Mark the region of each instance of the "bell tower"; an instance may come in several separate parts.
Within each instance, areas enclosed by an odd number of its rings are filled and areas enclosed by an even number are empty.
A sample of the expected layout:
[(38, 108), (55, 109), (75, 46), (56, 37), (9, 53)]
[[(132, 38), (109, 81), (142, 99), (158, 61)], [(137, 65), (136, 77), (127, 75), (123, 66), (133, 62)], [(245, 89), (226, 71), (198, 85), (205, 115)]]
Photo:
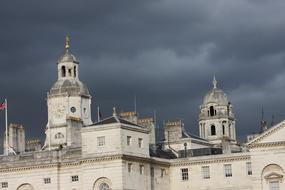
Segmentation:
[(58, 61), (57, 64), (58, 79), (53, 85), (48, 93), (47, 97), (48, 117), (48, 121), (46, 129), (46, 134), (45, 147), (53, 148), (57, 148), (61, 145), (62, 146), (80, 146), (81, 141), (80, 139), (80, 130), (82, 126), (91, 124), (91, 96), (88, 89), (79, 79), (79, 63), (74, 55), (71, 54), (70, 49), (69, 37), (66, 35), (65, 51)]
[(214, 76), (213, 81), (213, 87), (207, 94), (204, 99), (203, 103), (200, 107), (199, 121), (199, 125), (200, 137), (205, 139), (215, 144), (221, 144), (225, 140), (229, 141), (234, 142), (236, 141), (235, 122), (235, 117), (233, 112), (233, 108), (226, 95), (222, 90), (217, 87), (217, 81)]

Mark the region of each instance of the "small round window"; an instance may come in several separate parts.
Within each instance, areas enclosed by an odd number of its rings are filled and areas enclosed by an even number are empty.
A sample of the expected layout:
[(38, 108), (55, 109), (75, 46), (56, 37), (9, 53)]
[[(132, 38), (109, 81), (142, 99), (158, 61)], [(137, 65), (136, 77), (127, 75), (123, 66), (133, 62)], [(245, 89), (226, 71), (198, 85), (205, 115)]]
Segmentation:
[(72, 113), (75, 113), (76, 112), (76, 108), (75, 107), (71, 107), (70, 109)]

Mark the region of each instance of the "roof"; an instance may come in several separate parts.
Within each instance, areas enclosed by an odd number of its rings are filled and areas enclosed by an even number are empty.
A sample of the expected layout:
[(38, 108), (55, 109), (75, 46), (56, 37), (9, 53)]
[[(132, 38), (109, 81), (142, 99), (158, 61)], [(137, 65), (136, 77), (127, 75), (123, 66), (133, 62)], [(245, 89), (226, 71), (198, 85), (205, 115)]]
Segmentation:
[(96, 123), (89, 125), (90, 126), (95, 126), (109, 124), (119, 123), (121, 124), (130, 125), (142, 128), (146, 128), (144, 126), (138, 125), (132, 122), (126, 120), (117, 116), (118, 115), (114, 115), (110, 117), (102, 120)]
[(88, 89), (81, 81), (71, 78), (73, 79), (63, 79), (56, 81), (53, 85), (50, 90), (50, 95), (58, 95), (62, 94), (75, 95), (83, 95), (90, 96), (90, 94)]
[(191, 138), (203, 141), (207, 141), (208, 143), (208, 141), (202, 138), (201, 138), (196, 135), (190, 133), (184, 130), (182, 132), (182, 138)]
[(71, 62), (78, 63), (78, 62), (75, 56), (72, 54), (67, 50), (66, 50), (64, 54), (59, 58), (58, 63), (69, 62)]
[(204, 98), (203, 104), (214, 103), (216, 103), (222, 105), (228, 105), (229, 102), (227, 96), (223, 91), (223, 90), (217, 88), (213, 88), (212, 90), (208, 92)]
[(224, 91), (218, 88), (217, 87), (217, 82), (214, 76), (213, 83), (213, 88), (208, 92), (204, 98), (203, 103), (204, 105), (210, 103), (216, 103), (222, 105), (228, 105), (229, 102), (227, 96), (224, 92)]
[(167, 159), (174, 159), (178, 157), (170, 150), (168, 149), (163, 150), (161, 145), (157, 145), (159, 146), (154, 148), (155, 149), (150, 148), (149, 151), (150, 149), (150, 155), (151, 157), (155, 157)]

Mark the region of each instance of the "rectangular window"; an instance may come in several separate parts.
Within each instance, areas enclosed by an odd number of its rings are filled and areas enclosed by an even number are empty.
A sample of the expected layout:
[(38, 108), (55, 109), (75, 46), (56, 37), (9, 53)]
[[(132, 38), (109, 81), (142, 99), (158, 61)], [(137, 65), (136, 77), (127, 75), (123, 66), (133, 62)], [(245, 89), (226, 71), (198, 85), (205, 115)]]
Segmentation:
[(279, 181), (271, 181), (270, 184), (270, 190), (280, 190)]
[(130, 146), (131, 144), (131, 136), (127, 136), (127, 145)]
[(209, 166), (202, 166), (202, 173), (203, 179), (210, 179), (210, 170)]
[(224, 165), (225, 177), (232, 177), (232, 169), (231, 164), (226, 164)]
[(1, 185), (2, 188), (8, 188), (8, 182), (2, 182)]
[(132, 163), (128, 163), (128, 172), (131, 173), (132, 171)]
[(138, 138), (138, 144), (139, 148), (142, 148), (143, 146), (143, 139), (142, 138)]
[(140, 165), (140, 174), (144, 174), (144, 165)]
[(189, 179), (188, 174), (188, 168), (182, 168), (181, 171), (181, 175), (182, 181), (185, 181)]
[(252, 169), (251, 162), (247, 162), (246, 165), (247, 175), (252, 175)]
[(165, 169), (161, 169), (161, 178), (163, 178), (165, 174)]
[(98, 146), (104, 146), (105, 144), (105, 136), (99, 136), (101, 137), (97, 137), (97, 142)]
[(49, 178), (44, 178), (43, 181), (44, 179), (44, 184), (48, 184), (51, 183), (51, 179)]
[(79, 181), (79, 176), (77, 175), (73, 176), (71, 176), (71, 181), (74, 182)]

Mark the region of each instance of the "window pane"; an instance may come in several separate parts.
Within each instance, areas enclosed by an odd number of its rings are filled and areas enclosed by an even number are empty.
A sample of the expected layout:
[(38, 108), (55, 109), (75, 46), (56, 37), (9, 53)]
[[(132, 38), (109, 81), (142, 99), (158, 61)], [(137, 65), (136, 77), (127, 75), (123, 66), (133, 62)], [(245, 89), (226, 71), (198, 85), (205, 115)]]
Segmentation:
[(182, 168), (181, 171), (181, 176), (183, 181), (185, 181), (189, 179), (188, 174), (188, 168)]
[(105, 136), (100, 136), (102, 137), (97, 137), (97, 142), (98, 146), (104, 146), (105, 144)]
[(203, 166), (202, 169), (202, 175), (204, 179), (209, 179), (210, 177), (210, 170), (209, 166)]
[(131, 136), (127, 136), (127, 145), (130, 146), (131, 144)]
[(251, 162), (248, 162), (246, 163), (247, 175), (252, 175), (252, 169)]
[(225, 173), (225, 177), (232, 177), (232, 171), (231, 164), (225, 164), (224, 167)]
[(279, 181), (273, 181), (271, 182), (270, 183), (270, 190), (280, 190)]

